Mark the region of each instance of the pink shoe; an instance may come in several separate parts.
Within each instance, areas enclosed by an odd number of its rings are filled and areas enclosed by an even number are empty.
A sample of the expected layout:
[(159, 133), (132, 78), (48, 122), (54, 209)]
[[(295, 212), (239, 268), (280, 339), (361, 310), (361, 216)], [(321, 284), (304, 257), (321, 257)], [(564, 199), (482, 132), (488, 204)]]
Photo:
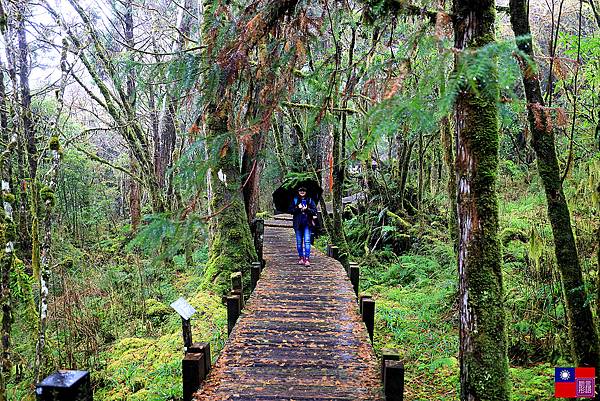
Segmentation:
[(297, 264), (300, 265), (304, 265), (305, 263), (305, 259), (304, 257), (300, 257)]
[(309, 258), (304, 258), (304, 266), (308, 266), (306, 267), (310, 266), (310, 262)]

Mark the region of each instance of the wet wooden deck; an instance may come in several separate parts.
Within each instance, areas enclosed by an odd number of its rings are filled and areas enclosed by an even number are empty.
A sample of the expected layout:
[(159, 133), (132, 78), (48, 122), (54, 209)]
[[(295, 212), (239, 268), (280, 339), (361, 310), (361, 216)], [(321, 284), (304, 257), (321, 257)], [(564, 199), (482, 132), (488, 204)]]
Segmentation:
[(226, 345), (195, 399), (199, 401), (238, 400), (301, 400), (305, 401), (346, 400), (383, 400), (380, 370), (365, 327), (360, 317), (354, 292), (341, 264), (313, 249), (312, 265), (308, 267), (298, 265), (291, 222), (283, 220), (265, 221), (264, 256), (267, 263), (256, 288), (245, 307)]

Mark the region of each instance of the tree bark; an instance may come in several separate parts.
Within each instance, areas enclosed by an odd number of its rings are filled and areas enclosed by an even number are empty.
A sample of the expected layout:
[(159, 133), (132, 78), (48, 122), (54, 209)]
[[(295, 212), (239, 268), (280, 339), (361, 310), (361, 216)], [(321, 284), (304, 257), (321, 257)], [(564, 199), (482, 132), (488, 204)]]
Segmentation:
[[(140, 185), (137, 180), (130, 178), (129, 183), (130, 217), (131, 229), (135, 232), (138, 228), (141, 221), (141, 194)], [(131, 0), (125, 3), (126, 10), (123, 17), (124, 25), (124, 37), (128, 47), (132, 50), (135, 46), (134, 37), (133, 8)], [(126, 91), (127, 101), (133, 113), (135, 114), (136, 106), (136, 81), (135, 72), (132, 67), (127, 73)], [(133, 175), (137, 175), (139, 170), (137, 161), (134, 154), (130, 150), (129, 154), (130, 162), (130, 169)]]
[(21, 93), (22, 124), (27, 146), (27, 152), (29, 168), (29, 178), (35, 181), (37, 169), (37, 151), (34, 127), (31, 109), (31, 95), (29, 85), (29, 49), (27, 41), (25, 26), (25, 16), (27, 4), (27, 0), (21, 0), (18, 4), (18, 26), (17, 31), (19, 51), (19, 74)]
[(528, 107), (528, 117), (532, 138), (532, 143), (537, 159), (538, 172), (543, 183), (546, 195), (548, 217), (550, 221), (554, 238), (556, 259), (561, 279), (571, 343), (572, 356), (576, 365), (598, 367), (600, 362), (600, 346), (597, 332), (593, 322), (590, 306), (586, 302), (587, 296), (571, 222), (568, 204), (564, 194), (555, 146), (554, 132), (552, 128), (550, 111), (545, 108), (540, 85), (539, 76), (530, 66), (535, 60), (529, 22), (528, 3), (523, 0), (510, 0), (511, 23), (516, 37), (523, 37), (516, 43), (520, 50), (529, 56), (530, 61), (520, 60), (523, 80)]
[[(495, 400), (500, 401), (509, 399), (509, 382), (500, 247), (498, 239), (498, 208), (496, 190), (496, 180), (498, 161), (498, 134), (497, 105), (498, 91), (495, 71), (491, 71), (489, 79), (484, 82), (477, 82), (478, 92), (464, 86), (457, 97), (455, 108), (455, 130), (457, 154), (456, 163), (458, 191), (458, 202), (457, 207), (460, 235), (458, 251), (460, 333), (460, 367), (461, 401)], [(475, 51), (480, 47), (494, 42), (495, 2), (490, 0), (475, 2), (467, 0), (454, 0), (454, 16), (455, 46), (458, 51), (456, 62), (458, 68), (468, 55), (466, 50)], [(483, 90), (483, 85), (489, 86)]]
[(13, 318), (12, 313), (13, 309), (10, 285), (10, 276), (14, 261), (14, 242), (16, 238), (16, 228), (13, 218), (13, 212), (14, 196), (11, 192), (11, 155), (18, 141), (15, 134), (10, 135), (8, 127), (8, 106), (9, 102), (4, 85), (4, 67), (0, 60), (0, 125), (2, 129), (2, 140), (7, 145), (0, 156), (1, 182), (1, 189), (2, 199), (0, 203), (0, 242), (4, 245), (0, 249), (0, 305), (2, 312), (2, 324), (0, 336), (1, 345), (0, 368), (0, 401), (4, 401), (8, 398), (6, 394), (7, 382), (11, 375), (12, 365), (10, 353), (12, 322)]
[(456, 182), (456, 174), (453, 147), (453, 141), (451, 133), (450, 121), (448, 117), (444, 117), (441, 122), (441, 139), (444, 155), (444, 161), (448, 174), (447, 184), (448, 204), (448, 228), (455, 250), (458, 250), (459, 235), (457, 209), (455, 206), (456, 202), (457, 187)]
[[(234, 134), (228, 131), (228, 120), (233, 111), (228, 100), (222, 100), (219, 105), (211, 104), (207, 111), (208, 119), (206, 127), (207, 139), (207, 144), (212, 151), (218, 153), (214, 164), (211, 170), (211, 208), (213, 215), (211, 223), (214, 228), (214, 234), (209, 247), (209, 259), (205, 270), (201, 287), (205, 289), (209, 288), (218, 294), (225, 294), (230, 290), (229, 285), (230, 274), (237, 271), (243, 271), (257, 257), (249, 227), (242, 194), (239, 187), (241, 181), (238, 146)], [(222, 138), (226, 138), (224, 143), (216, 142)]]

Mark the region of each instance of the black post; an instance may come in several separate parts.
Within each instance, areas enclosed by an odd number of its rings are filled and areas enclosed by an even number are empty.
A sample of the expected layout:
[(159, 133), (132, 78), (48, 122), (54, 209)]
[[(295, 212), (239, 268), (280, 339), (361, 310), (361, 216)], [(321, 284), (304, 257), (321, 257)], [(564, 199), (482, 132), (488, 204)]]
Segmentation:
[(362, 314), (363, 320), (366, 326), (371, 342), (373, 342), (374, 323), (375, 309), (375, 301), (372, 299), (364, 298), (362, 304)]
[(187, 353), (182, 361), (182, 373), (183, 395), (183, 401), (193, 401), (193, 395), (199, 388), (201, 384), (207, 375), (206, 366), (203, 353)]
[(386, 401), (403, 401), (404, 381), (404, 364), (400, 361), (386, 360), (384, 367), (384, 392)]
[(251, 266), (251, 279), (252, 291), (254, 291), (260, 277), (261, 270), (262, 266), (260, 262), (253, 262)]
[(381, 371), (382, 379), (384, 378), (385, 366), (386, 361), (390, 360), (395, 361), (399, 361), (400, 359), (400, 355), (397, 349), (383, 348), (381, 351), (382, 355)]
[(199, 353), (203, 354), (204, 358), (205, 366), (205, 371), (207, 375), (210, 371), (211, 367), (211, 362), (210, 343), (204, 342), (198, 342), (192, 344), (192, 346), (188, 348), (188, 353)]
[(228, 336), (234, 328), (236, 322), (239, 317), (241, 309), (241, 301), (239, 295), (226, 296), (227, 308), (228, 332)]
[(182, 331), (184, 346), (184, 351), (188, 351), (186, 350), (191, 346), (193, 341), (192, 339), (192, 335), (191, 324), (190, 320), (182, 318)]
[(264, 219), (255, 219), (254, 245), (258, 256), (258, 261), (263, 261), (263, 253), (264, 231)]
[(358, 265), (356, 264), (351, 264), (349, 267), (349, 272), (350, 280), (353, 286), (355, 294), (358, 296), (359, 288), (360, 273), (360, 269)]
[(363, 313), (363, 300), (367, 299), (371, 299), (373, 298), (369, 295), (367, 295), (361, 294), (359, 297), (359, 309), (361, 316)]
[(339, 260), (339, 249), (337, 246), (333, 245), (330, 248), (331, 255), (330, 256), (336, 260), (340, 261)]
[(346, 272), (348, 276), (349, 278), (350, 276), (350, 272), (353, 266), (356, 268), (358, 268), (358, 263), (354, 262), (350, 262), (348, 265), (347, 269), (346, 267)]
[(232, 273), (230, 277), (232, 288), (231, 295), (239, 295), (240, 297), (240, 308), (244, 307), (243, 284), (242, 277), (242, 273), (240, 272), (235, 272), (237, 273)]
[(65, 370), (60, 370), (45, 378), (41, 382), (36, 385), (36, 401), (93, 401), (93, 396), (89, 372), (85, 371)]

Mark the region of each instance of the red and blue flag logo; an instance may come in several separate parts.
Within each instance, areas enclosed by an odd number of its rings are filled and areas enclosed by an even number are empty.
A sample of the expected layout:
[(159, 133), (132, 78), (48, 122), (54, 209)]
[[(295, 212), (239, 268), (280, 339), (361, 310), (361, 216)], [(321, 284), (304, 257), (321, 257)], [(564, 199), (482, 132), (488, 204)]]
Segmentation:
[(593, 398), (595, 390), (595, 368), (591, 367), (574, 368), (570, 367), (555, 367), (555, 397), (566, 398), (575, 398), (579, 397), (586, 398)]

